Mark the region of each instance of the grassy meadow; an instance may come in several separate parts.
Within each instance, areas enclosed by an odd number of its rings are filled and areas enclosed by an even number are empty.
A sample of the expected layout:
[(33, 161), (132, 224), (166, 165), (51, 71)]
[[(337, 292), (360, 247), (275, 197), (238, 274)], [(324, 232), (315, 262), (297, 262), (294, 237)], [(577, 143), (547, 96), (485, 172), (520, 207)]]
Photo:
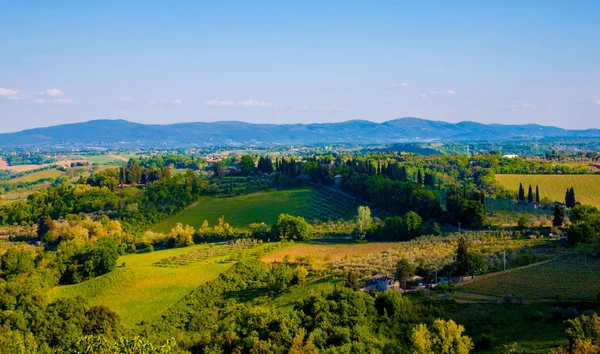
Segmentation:
[(159, 232), (167, 232), (178, 223), (187, 224), (199, 229), (205, 219), (212, 225), (218, 224), (218, 217), (225, 216), (225, 221), (234, 227), (243, 229), (251, 223), (257, 222), (274, 223), (281, 212), (304, 217), (309, 221), (314, 219), (327, 220), (336, 220), (340, 218), (350, 219), (356, 214), (356, 201), (327, 189), (317, 189), (310, 187), (300, 187), (298, 188), (258, 192), (240, 196), (219, 198), (209, 197), (201, 198), (198, 202), (184, 210), (180, 213), (154, 226), (153, 230)]
[(510, 175), (496, 175), (496, 178), (503, 187), (513, 191), (518, 192), (519, 184), (522, 183), (527, 193), (528, 186), (531, 185), (535, 193), (535, 185), (539, 186), (540, 194), (540, 199), (547, 197), (554, 201), (564, 202), (567, 188), (574, 188), (577, 201), (586, 204), (600, 207), (600, 175), (591, 174), (585, 175)]
[(49, 293), (51, 298), (81, 296), (93, 305), (105, 305), (119, 313), (127, 326), (132, 326), (144, 320), (148, 320), (160, 314), (202, 283), (212, 280), (231, 267), (233, 261), (222, 259), (211, 259), (179, 267), (163, 267), (156, 265), (163, 259), (191, 252), (200, 248), (208, 248), (208, 245), (196, 245), (190, 247), (165, 250), (141, 254), (132, 254), (121, 256), (118, 261), (119, 268), (110, 273), (79, 284), (55, 287)]

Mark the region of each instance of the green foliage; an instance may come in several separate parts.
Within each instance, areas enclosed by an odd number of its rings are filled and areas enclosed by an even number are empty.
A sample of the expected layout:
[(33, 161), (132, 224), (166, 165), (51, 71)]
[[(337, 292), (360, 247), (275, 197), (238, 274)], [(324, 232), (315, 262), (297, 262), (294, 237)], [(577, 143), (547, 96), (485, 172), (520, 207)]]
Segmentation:
[(406, 283), (409, 278), (414, 275), (416, 269), (415, 266), (405, 259), (401, 259), (396, 266), (394, 275), (396, 280), (397, 280), (402, 284), (404, 284), (404, 288), (406, 288)]
[(554, 217), (552, 221), (553, 226), (557, 227), (561, 227), (563, 225), (565, 217), (565, 211), (563, 207), (559, 205), (554, 206), (554, 211), (553, 213)]
[(254, 161), (250, 155), (243, 155), (240, 160), (239, 166), (240, 164), (241, 173), (244, 175), (248, 175), (253, 172), (253, 171), (255, 167)]
[(417, 325), (413, 330), (412, 335), (413, 353), (420, 354), (467, 354), (474, 347), (471, 338), (462, 334), (465, 330), (462, 325), (458, 325), (452, 320), (447, 321), (443, 320), (436, 320), (430, 328), (424, 324)]
[(111, 238), (103, 238), (98, 240), (97, 245), (89, 246), (77, 250), (65, 261), (66, 269), (62, 275), (61, 282), (68, 284), (78, 283), (107, 273), (115, 269), (117, 264), (117, 260), (119, 256), (119, 246), (116, 240)]
[(35, 267), (34, 260), (30, 251), (13, 247), (10, 247), (0, 258), (0, 269), (5, 277), (16, 276), (20, 274), (26, 274), (32, 271)]
[(271, 228), (271, 235), (276, 240), (307, 240), (311, 238), (311, 231), (310, 226), (303, 217), (297, 217), (287, 214), (281, 214)]
[(371, 215), (371, 209), (367, 206), (358, 206), (358, 214), (356, 220), (355, 227), (353, 231), (353, 236), (355, 240), (364, 240), (371, 225), (373, 221)]

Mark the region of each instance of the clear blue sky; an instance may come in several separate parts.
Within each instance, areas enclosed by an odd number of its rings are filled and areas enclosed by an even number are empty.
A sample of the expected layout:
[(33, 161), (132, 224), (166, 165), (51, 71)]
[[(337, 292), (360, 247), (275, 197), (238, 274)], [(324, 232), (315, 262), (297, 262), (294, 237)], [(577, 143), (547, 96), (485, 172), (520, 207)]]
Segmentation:
[(600, 127), (600, 1), (332, 1), (236, 1), (95, 1), (4, 1), (0, 2), (0, 132), (102, 118), (120, 118), (143, 123), (231, 120), (274, 123), (329, 122), (357, 119), (380, 121), (409, 116), (454, 122), (468, 120), (490, 123), (536, 123), (576, 128)]

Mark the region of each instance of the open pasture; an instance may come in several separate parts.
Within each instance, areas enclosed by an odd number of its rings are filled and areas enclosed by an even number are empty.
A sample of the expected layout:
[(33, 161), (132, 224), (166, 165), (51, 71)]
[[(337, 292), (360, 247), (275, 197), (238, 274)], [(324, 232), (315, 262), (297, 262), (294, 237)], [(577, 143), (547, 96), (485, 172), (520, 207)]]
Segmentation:
[(600, 207), (600, 175), (593, 174), (583, 175), (508, 175), (496, 175), (496, 178), (502, 186), (517, 193), (521, 182), (527, 194), (528, 185), (532, 185), (534, 193), (536, 185), (539, 186), (540, 194), (540, 199), (546, 197), (554, 201), (564, 202), (567, 188), (573, 187), (575, 191), (576, 200), (584, 204), (592, 205)]
[[(215, 278), (229, 268), (234, 262), (215, 258), (207, 259), (177, 267), (169, 267), (159, 266), (160, 261), (166, 258), (173, 257), (210, 247), (206, 245), (196, 245), (190, 247), (165, 250), (141, 254), (133, 254), (121, 256), (118, 261), (119, 267), (112, 272), (79, 284), (55, 287), (49, 293), (51, 298), (80, 296), (87, 300), (93, 305), (105, 305), (119, 313), (126, 325), (132, 326), (144, 320), (148, 320), (160, 315), (164, 310), (173, 305), (180, 299), (201, 284)], [(216, 244), (215, 248), (222, 247)]]
[(535, 266), (515, 270), (473, 281), (460, 287), (460, 292), (498, 297), (502, 297), (506, 295), (521, 296), (526, 300), (546, 300), (558, 298), (579, 301), (594, 301), (600, 292), (600, 259), (565, 256), (559, 259)]

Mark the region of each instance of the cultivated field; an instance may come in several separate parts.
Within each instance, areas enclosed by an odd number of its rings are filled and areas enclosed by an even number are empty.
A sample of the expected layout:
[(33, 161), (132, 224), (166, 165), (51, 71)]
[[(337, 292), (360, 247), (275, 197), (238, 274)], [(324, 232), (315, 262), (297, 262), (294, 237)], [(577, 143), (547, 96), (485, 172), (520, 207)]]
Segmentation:
[(519, 183), (522, 183), (527, 193), (528, 186), (531, 185), (535, 193), (535, 185), (539, 186), (540, 194), (540, 199), (547, 197), (554, 201), (564, 202), (567, 188), (574, 188), (577, 200), (583, 204), (587, 204), (600, 207), (600, 175), (496, 175), (496, 179), (500, 182), (501, 185), (510, 190), (517, 192), (519, 187)]
[(218, 224), (218, 217), (225, 216), (225, 221), (234, 227), (243, 228), (254, 222), (264, 222), (268, 224), (273, 224), (281, 213), (286, 213), (307, 218), (310, 221), (317, 219), (324, 221), (331, 220), (337, 220), (341, 218), (352, 218), (356, 211), (356, 202), (344, 196), (327, 189), (317, 189), (309, 187), (298, 188), (254, 193), (233, 197), (216, 198), (212, 197), (201, 198), (197, 203), (178, 214), (156, 225), (152, 230), (160, 232), (167, 232), (178, 223), (190, 225), (199, 228), (206, 219), (210, 225)]
[[(223, 259), (221, 255), (184, 265), (168, 266), (164, 265), (165, 260), (191, 253), (198, 253), (209, 249), (210, 245), (197, 245), (189, 247), (157, 251), (150, 253), (125, 255), (119, 258), (118, 263), (119, 267), (112, 272), (80, 284), (56, 287), (50, 291), (51, 298), (81, 296), (95, 306), (99, 304), (105, 305), (118, 312), (126, 325), (132, 326), (143, 320), (148, 320), (159, 315), (196, 287), (205, 282), (213, 279), (228, 269), (234, 262), (229, 259)], [(218, 245), (213, 248), (217, 249), (225, 245)]]
[(565, 256), (557, 260), (535, 266), (530, 267), (483, 278), (461, 286), (460, 291), (466, 293), (478, 294), (498, 297), (502, 297), (506, 295), (521, 296), (526, 300), (539, 300), (561, 298), (567, 300), (595, 300), (600, 291), (600, 259), (578, 257), (574, 258)]
[(55, 178), (66, 175), (65, 173), (56, 169), (48, 169), (50, 170), (45, 170), (28, 174), (23, 176), (19, 177), (6, 181), (8, 183), (34, 182), (38, 181), (42, 179), (51, 178)]
[(130, 154), (125, 156), (120, 155), (109, 154), (107, 155), (85, 156), (87, 157), (83, 158), (87, 160), (92, 164), (104, 165), (127, 162), (129, 161)]

